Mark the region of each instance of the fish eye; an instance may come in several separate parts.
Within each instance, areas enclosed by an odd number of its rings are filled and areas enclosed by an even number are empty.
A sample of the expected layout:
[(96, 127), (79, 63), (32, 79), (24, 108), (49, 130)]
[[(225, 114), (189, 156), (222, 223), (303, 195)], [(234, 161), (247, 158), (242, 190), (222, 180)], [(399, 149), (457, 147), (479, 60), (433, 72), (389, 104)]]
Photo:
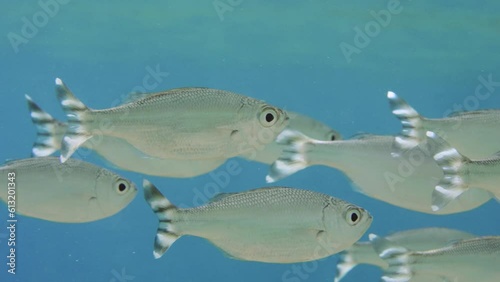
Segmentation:
[(117, 181), (115, 185), (115, 188), (118, 193), (119, 194), (123, 194), (128, 190), (129, 186), (127, 182), (125, 180), (121, 179)]
[(359, 210), (354, 208), (353, 208), (349, 210), (348, 211), (346, 214), (346, 220), (350, 225), (354, 225), (358, 223), (361, 218), (361, 214)]
[(336, 139), (336, 137), (334, 133), (331, 133), (330, 138), (329, 137), (330, 141), (335, 141)]
[(265, 127), (269, 127), (275, 124), (278, 118), (278, 113), (275, 109), (268, 107), (266, 107), (260, 114), (259, 120), (262, 126), (263, 125)]

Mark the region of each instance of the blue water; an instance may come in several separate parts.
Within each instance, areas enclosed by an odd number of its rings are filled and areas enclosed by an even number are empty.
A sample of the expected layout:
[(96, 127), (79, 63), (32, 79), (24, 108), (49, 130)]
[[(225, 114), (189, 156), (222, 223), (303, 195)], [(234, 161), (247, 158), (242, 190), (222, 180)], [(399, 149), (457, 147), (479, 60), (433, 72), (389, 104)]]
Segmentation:
[[(380, 134), (398, 134), (401, 125), (390, 113), (385, 96), (390, 89), (407, 100), (426, 117), (441, 117), (456, 104), (464, 104), (474, 92), (480, 75), (500, 82), (500, 41), (498, 12), (500, 7), (499, 1), (443, 1), (440, 5), (425, 1), (402, 1), (397, 5), (389, 1), (289, 1), (285, 4), (274, 1), (133, 1), (51, 1), (43, 0), (18, 2), (2, 1), (0, 24), (1, 97), (0, 108), (0, 160), (29, 157), (35, 134), (23, 95), (28, 94), (55, 118), (65, 119), (54, 94), (54, 79), (60, 76), (80, 99), (93, 108), (108, 108), (121, 96), (134, 90), (158, 91), (176, 87), (203, 86), (229, 90), (265, 100), (274, 105), (306, 114), (324, 122), (347, 136), (360, 132)], [(20, 216), (16, 231), (16, 275), (7, 274), (6, 207), (0, 204), (0, 281), (194, 281), (333, 281), (337, 255), (314, 263), (287, 265), (256, 263), (229, 259), (207, 241), (194, 237), (182, 237), (161, 259), (155, 260), (152, 254), (157, 219), (139, 192), (135, 200), (119, 214), (100, 221), (83, 224), (59, 224)], [(353, 191), (347, 178), (337, 170), (324, 167), (312, 167), (283, 180), (278, 184), (318, 191), (339, 197), (368, 209), (375, 219), (367, 233), (385, 234), (405, 229), (435, 226), (454, 228), (480, 235), (500, 235), (500, 205), (492, 201), (472, 211), (448, 216), (434, 216), (406, 210), (375, 200)], [(174, 203), (192, 206), (200, 197), (209, 198), (214, 192), (203, 190), (206, 185), (214, 181), (211, 175), (188, 179), (172, 179), (146, 176)], [(220, 192), (239, 191), (266, 186), (267, 166), (237, 159), (241, 171)], [(378, 281), (381, 271), (371, 266), (359, 266), (342, 281)], [(493, 89), (491, 97), (476, 104), (466, 104), (469, 109), (500, 108), (500, 89)], [(390, 21), (374, 24), (371, 11), (389, 10), (389, 5), (392, 9)], [(114, 169), (140, 186), (144, 175)], [(367, 28), (370, 35), (362, 42), (355, 43), (356, 30)], [(340, 47), (343, 42), (358, 49), (346, 58)], [(41, 3), (50, 3), (58, 3), (56, 12), (45, 13)], [(158, 67), (161, 73), (156, 79), (143, 81), (150, 71)], [(105, 162), (93, 155), (85, 160), (104, 166)], [(27, 20), (37, 29), (24, 31)], [(214, 5), (226, 10), (218, 13)], [(223, 166), (214, 173), (225, 171)]]

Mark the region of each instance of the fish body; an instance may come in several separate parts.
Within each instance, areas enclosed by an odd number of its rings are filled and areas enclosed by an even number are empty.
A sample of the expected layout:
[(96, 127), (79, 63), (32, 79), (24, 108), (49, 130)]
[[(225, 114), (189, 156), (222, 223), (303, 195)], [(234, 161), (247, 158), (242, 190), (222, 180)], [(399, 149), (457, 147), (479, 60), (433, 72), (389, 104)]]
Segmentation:
[[(474, 238), (475, 235), (458, 230), (443, 228), (422, 228), (403, 231), (394, 233), (384, 237), (387, 240), (397, 245), (416, 251), (422, 251), (439, 248), (457, 240)], [(377, 252), (374, 249), (371, 242), (357, 242), (351, 247), (340, 254), (340, 258), (337, 267), (337, 273), (335, 278), (335, 282), (340, 282), (343, 277), (351, 270), (359, 264), (367, 264), (376, 266), (382, 269), (386, 269), (390, 266), (386, 261), (379, 257)], [(420, 275), (418, 278), (413, 278), (411, 282), (418, 282), (443, 281), (432, 277)]]
[[(81, 147), (92, 150), (117, 168), (149, 175), (169, 177), (193, 177), (207, 173), (215, 169), (225, 161), (224, 159), (208, 160), (179, 160), (158, 158), (145, 154), (123, 139), (114, 137), (102, 135), (83, 143)], [(30, 97), (26, 95), (27, 102), (33, 124), (37, 127), (37, 137), (32, 149), (32, 156), (48, 156), (61, 149), (61, 144), (68, 125), (55, 119), (36, 104)], [(290, 121), (287, 127), (309, 134), (314, 138), (322, 140), (341, 140), (341, 136), (338, 132), (323, 124), (309, 117), (295, 113), (290, 113)], [(270, 164), (276, 160), (282, 152), (283, 146), (274, 141), (242, 157), (263, 163)]]
[(443, 176), (443, 172), (433, 159), (434, 144), (426, 142), (417, 147), (397, 155), (392, 154), (395, 140), (394, 136), (384, 136), (368, 135), (356, 139), (336, 141), (321, 141), (310, 138), (300, 133), (285, 130), (278, 137), (277, 142), (288, 145), (283, 154), (271, 167), (267, 181), (272, 182), (280, 179), (312, 165), (323, 165), (338, 169), (344, 173), (356, 186), (358, 190), (366, 195), (403, 208), (433, 214), (448, 214), (462, 212), (476, 208), (491, 199), (491, 194), (486, 191), (478, 189), (470, 189), (447, 207), (437, 211), (432, 211), (432, 195), (434, 188)]
[(142, 96), (137, 100), (112, 108), (100, 110), (91, 110), (75, 97), (60, 79), (56, 79), (57, 96), (67, 114), (69, 126), (62, 143), (61, 152), (61, 161), (65, 161), (77, 148), (90, 139), (103, 135), (123, 139), (146, 155), (164, 159), (185, 160), (222, 160), (242, 154), (245, 147), (252, 148), (260, 144), (270, 143), (289, 122), (286, 112), (255, 99), (227, 91), (205, 88), (181, 88)]
[(425, 276), (433, 277), (442, 281), (459, 282), (481, 281), (482, 282), (496, 282), (500, 276), (500, 271), (498, 267), (500, 264), (500, 236), (478, 237), (470, 239), (458, 240), (440, 248), (426, 250), (424, 251), (415, 251), (393, 243), (373, 234), (370, 234), (370, 239), (375, 249), (379, 254), (389, 265), (384, 271), (383, 281), (400, 282), (413, 281), (414, 278)]
[[(83, 143), (81, 147), (87, 149), (92, 150), (112, 165), (121, 169), (149, 175), (184, 178), (185, 177), (192, 177), (207, 173), (221, 165), (225, 160), (221, 159), (215, 160), (185, 160), (163, 159), (151, 156), (144, 153), (123, 139), (110, 136), (100, 135)], [(32, 149), (32, 156), (39, 157), (49, 156), (60, 150), (64, 136), (68, 127), (67, 123), (58, 121), (38, 106), (30, 97), (26, 95), (29, 110), (32, 121), (37, 130), (37, 136)]]
[(480, 160), (472, 160), (464, 156), (438, 135), (432, 132), (427, 133), (428, 138), (434, 139), (439, 146), (434, 156), (437, 163), (442, 168), (444, 175), (436, 186), (433, 195), (433, 209), (437, 210), (442, 208), (450, 202), (472, 188), (477, 188), (482, 189), (491, 193), (498, 199), (500, 199), (500, 154), (496, 154), (488, 158)]
[(76, 223), (93, 221), (108, 217), (115, 214), (127, 206), (134, 198), (137, 191), (135, 185), (129, 181), (107, 170), (79, 160), (71, 159), (62, 165), (57, 157), (42, 157), (10, 161), (0, 168), (0, 183), (1, 187), (8, 187), (8, 176), (14, 174), (15, 197), (11, 197), (7, 189), (0, 189), (0, 199), (6, 203), (10, 201), (15, 201), (16, 211), (23, 215), (55, 222)]
[(396, 148), (400, 151), (406, 150), (416, 146), (426, 139), (426, 132), (430, 131), (438, 134), (460, 152), (471, 159), (482, 159), (487, 158), (500, 151), (500, 145), (497, 140), (500, 140), (500, 110), (484, 110), (455, 113), (446, 118), (432, 119), (423, 117), (405, 101), (392, 92), (388, 92), (388, 98), (393, 114), (402, 121), (403, 129), (401, 135), (396, 138)]
[(339, 199), (311, 191), (280, 187), (254, 189), (246, 192), (220, 195), (207, 204), (196, 208), (179, 209), (172, 205), (147, 179), (144, 183), (145, 198), (159, 218), (160, 222), (156, 237), (154, 254), (156, 258), (161, 257), (179, 236), (190, 235), (205, 238), (225, 252), (230, 257), (242, 260), (276, 263), (289, 263), (315, 260), (328, 256), (346, 249), (359, 239), (371, 224), (372, 218), (367, 211)]

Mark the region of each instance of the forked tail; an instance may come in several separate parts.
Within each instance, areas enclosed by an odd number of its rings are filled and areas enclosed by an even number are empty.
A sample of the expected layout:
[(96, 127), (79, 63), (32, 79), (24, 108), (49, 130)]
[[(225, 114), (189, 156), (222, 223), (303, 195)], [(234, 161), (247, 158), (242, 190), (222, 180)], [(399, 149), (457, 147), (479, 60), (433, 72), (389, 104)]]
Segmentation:
[(387, 95), (392, 112), (401, 122), (403, 128), (400, 134), (395, 139), (395, 149), (392, 155), (400, 155), (404, 151), (413, 148), (426, 140), (425, 133), (423, 126), (423, 120), (419, 113), (404, 100), (399, 97), (393, 92), (389, 91)]
[(467, 163), (471, 162), (468, 158), (462, 155), (445, 140), (433, 132), (427, 132), (427, 137), (434, 141), (435, 145), (435, 153), (433, 157), (436, 162), (443, 170), (443, 177), (436, 186), (433, 192), (432, 199), (432, 210), (437, 211), (443, 208), (453, 200), (469, 189), (469, 186), (465, 177), (468, 173)]
[(401, 246), (397, 246), (392, 242), (382, 237), (378, 236), (374, 234), (369, 234), (370, 241), (372, 242), (373, 247), (378, 254), (380, 258), (384, 259), (389, 265), (385, 270), (384, 268), (384, 273), (381, 279), (387, 282), (405, 282), (410, 281), (415, 274), (412, 268), (412, 264), (414, 261), (409, 250)]
[(266, 181), (269, 183), (277, 181), (290, 175), (307, 167), (308, 165), (305, 155), (307, 145), (313, 140), (299, 132), (286, 129), (276, 137), (276, 142), (286, 146), (283, 151), (280, 157), (271, 165), (269, 173), (266, 177)]
[(34, 102), (30, 96), (24, 95), (27, 101), (28, 107), (32, 121), (36, 128), (37, 136), (32, 148), (32, 157), (40, 157), (49, 156), (60, 149), (62, 140), (68, 124), (59, 121), (55, 119), (49, 114), (43, 110)]
[(55, 81), (56, 85), (56, 90), (57, 96), (63, 109), (66, 113), (68, 120), (68, 127), (61, 146), (61, 154), (60, 158), (63, 163), (85, 142), (93, 136), (86, 127), (91, 110), (84, 105), (79, 99), (77, 99), (64, 83), (57, 77)]
[(177, 207), (170, 203), (170, 201), (162, 195), (160, 191), (150, 182), (144, 178), (143, 185), (145, 199), (158, 217), (159, 221), (159, 225), (158, 227), (154, 245), (154, 250), (153, 254), (156, 259), (160, 258), (168, 249), (180, 236), (175, 233), (175, 229), (172, 223), (172, 219), (177, 211)]
[(334, 281), (335, 282), (339, 282), (358, 264), (354, 259), (352, 255), (349, 251), (350, 250), (347, 250), (342, 252), (338, 255), (340, 255), (339, 260), (336, 267), (336, 275)]

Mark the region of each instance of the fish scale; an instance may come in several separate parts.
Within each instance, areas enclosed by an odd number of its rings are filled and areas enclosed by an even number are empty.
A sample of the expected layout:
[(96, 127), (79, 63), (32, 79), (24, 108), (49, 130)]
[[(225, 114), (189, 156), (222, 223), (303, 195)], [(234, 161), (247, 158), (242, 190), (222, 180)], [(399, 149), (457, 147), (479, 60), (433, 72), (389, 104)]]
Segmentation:
[(438, 119), (426, 118), (422, 116), (403, 99), (399, 97), (393, 92), (388, 92), (387, 96), (393, 113), (401, 122), (403, 126), (403, 130), (400, 137), (397, 138), (395, 149), (400, 152), (412, 148), (425, 141), (427, 131), (431, 131), (438, 134), (460, 152), (472, 159), (479, 159), (486, 158), (500, 151), (500, 146), (496, 140), (500, 140), (500, 110), (483, 110), (453, 113), (447, 117)]
[(311, 191), (282, 187), (261, 188), (239, 193), (225, 194), (217, 196), (204, 206), (187, 209), (178, 209), (167, 200), (149, 181), (144, 180), (144, 191), (146, 200), (157, 215), (160, 221), (155, 242), (155, 257), (159, 257), (182, 235), (192, 235), (207, 239), (231, 257), (244, 260), (280, 263), (288, 263), (314, 260), (334, 254), (348, 247), (361, 237), (371, 223), (372, 218), (366, 210), (330, 196)]
[(489, 201), (492, 197), (489, 192), (479, 189), (470, 189), (445, 208), (438, 210), (433, 209), (432, 194), (436, 185), (443, 176), (442, 170), (433, 158), (433, 154), (436, 149), (432, 143), (425, 143), (420, 147), (413, 148), (395, 156), (393, 156), (395, 136), (380, 136), (366, 135), (354, 139), (338, 141), (321, 141), (310, 138), (298, 132), (285, 130), (277, 137), (277, 142), (286, 146), (281, 157), (271, 166), (267, 180), (269, 182), (273, 182), (313, 165), (324, 165), (341, 170), (356, 185), (356, 189), (364, 194), (397, 206), (421, 212), (433, 214), (448, 214), (461, 212), (473, 209)]
[[(56, 92), (63, 108), (67, 114), (69, 125), (61, 146), (61, 162), (65, 161), (84, 143), (96, 135), (121, 138), (145, 154), (151, 156), (165, 159), (222, 161), (242, 153), (240, 148), (250, 139), (260, 138), (259, 142), (263, 145), (270, 143), (288, 123), (288, 116), (286, 112), (258, 100), (227, 91), (205, 88), (183, 88), (144, 96), (134, 101), (109, 109), (91, 110), (78, 100), (60, 79), (56, 79)], [(263, 141), (261, 137), (264, 133), (271, 136)]]
[[(134, 198), (137, 191), (134, 184), (110, 171), (76, 159), (70, 159), (64, 164), (60, 163), (59, 159), (54, 157), (40, 157), (10, 161), (0, 168), (0, 185), (7, 188), (7, 175), (11, 172), (15, 172), (16, 194), (16, 211), (23, 215), (55, 222), (75, 223), (95, 221), (113, 215), (128, 205)], [(5, 203), (9, 200), (6, 189), (0, 189), (0, 197)], [(118, 190), (120, 184), (125, 186), (123, 191)]]
[(370, 239), (379, 256), (387, 262), (388, 266), (384, 271), (383, 281), (392, 281), (396, 282), (413, 281), (413, 277), (427, 276), (436, 278), (440, 278), (444, 281), (468, 282), (472, 281), (491, 282), (497, 282), (500, 275), (500, 271), (498, 268), (500, 261), (500, 236), (490, 236), (459, 240), (442, 247), (420, 251), (413, 251), (388, 240), (370, 233)]
[[(93, 138), (81, 145), (86, 148), (94, 151), (113, 165), (122, 169), (139, 172), (144, 174), (171, 177), (191, 177), (210, 172), (223, 163), (226, 159), (201, 161), (200, 159), (194, 160), (185, 160), (156, 158), (140, 151), (124, 139), (108, 136), (101, 136)], [(32, 149), (32, 156), (48, 156), (61, 149), (62, 140), (68, 125), (55, 119), (49, 114), (42, 110), (30, 97), (26, 95), (27, 102), (31, 118), (37, 130), (37, 137)], [(338, 140), (342, 138), (340, 134), (324, 124), (309, 117), (295, 113), (291, 113), (291, 118), (288, 127), (299, 130), (313, 137), (323, 140)], [(258, 150), (249, 150), (245, 148), (248, 153), (240, 156), (245, 158), (264, 163), (270, 164), (279, 157), (283, 147), (275, 142), (271, 142)], [(189, 145), (187, 149), (177, 149), (176, 153), (183, 154), (191, 149), (194, 145)], [(135, 100), (143, 97), (156, 94), (135, 94)], [(187, 140), (184, 144), (189, 144)]]

